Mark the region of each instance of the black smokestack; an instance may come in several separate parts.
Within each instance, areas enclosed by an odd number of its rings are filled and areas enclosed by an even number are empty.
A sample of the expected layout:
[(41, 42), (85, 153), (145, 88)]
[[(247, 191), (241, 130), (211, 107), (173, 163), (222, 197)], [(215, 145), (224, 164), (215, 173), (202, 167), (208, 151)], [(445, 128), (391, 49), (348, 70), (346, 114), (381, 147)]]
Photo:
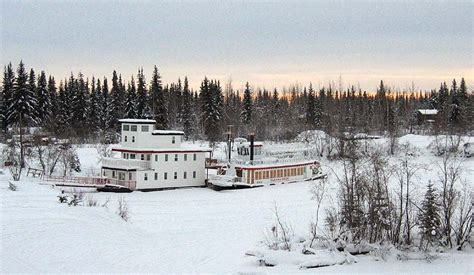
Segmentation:
[(254, 158), (254, 135), (252, 132), (250, 135), (250, 161), (253, 162)]
[(231, 134), (232, 133), (228, 132), (228, 138), (227, 136), (228, 142), (228, 160), (230, 163), (231, 159), (231, 152), (232, 148), (231, 143)]

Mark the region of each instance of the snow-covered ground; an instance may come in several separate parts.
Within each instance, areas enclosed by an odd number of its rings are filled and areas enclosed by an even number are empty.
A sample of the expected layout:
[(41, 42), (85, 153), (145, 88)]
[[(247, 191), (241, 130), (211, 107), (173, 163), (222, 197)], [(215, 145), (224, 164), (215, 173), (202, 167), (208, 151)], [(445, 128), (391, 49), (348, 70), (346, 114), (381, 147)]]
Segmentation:
[[(309, 224), (315, 214), (315, 203), (311, 200), (310, 183), (305, 182), (250, 189), (217, 192), (206, 188), (194, 188), (145, 193), (135, 192), (127, 194), (97, 193), (85, 194), (96, 198), (100, 204), (110, 199), (107, 207), (68, 206), (57, 202), (58, 188), (38, 184), (37, 180), (24, 177), (18, 185), (18, 192), (8, 190), (8, 172), (4, 170), (5, 175), (0, 175), (0, 273), (21, 272), (98, 272), (115, 273), (119, 272), (182, 273), (312, 273), (316, 272), (335, 273), (411, 273), (474, 274), (474, 253), (469, 250), (460, 252), (448, 251), (431, 263), (422, 260), (414, 261), (399, 261), (392, 257), (382, 261), (370, 256), (358, 256), (358, 263), (302, 270), (292, 265), (280, 265), (273, 267), (260, 267), (254, 258), (245, 256), (246, 251), (259, 246), (265, 232), (274, 222), (273, 208), (276, 204), (282, 218), (293, 227), (296, 234), (308, 234)], [(419, 161), (426, 164), (428, 170), (418, 178), (420, 188), (424, 187), (430, 178), (435, 179), (434, 163), (438, 160), (428, 153), (426, 147), (429, 142), (428, 137), (406, 136), (401, 141), (408, 141), (424, 151)], [(95, 148), (85, 146), (78, 150), (85, 175), (97, 164), (97, 153)], [(124, 196), (130, 210), (130, 221), (125, 223), (117, 214), (117, 199)], [(465, 177), (472, 184), (474, 162), (472, 158), (465, 162)], [(337, 183), (330, 177), (329, 192), (334, 200), (337, 193)], [(326, 161), (324, 164), (337, 171), (338, 166)], [(329, 198), (324, 205), (332, 203)]]

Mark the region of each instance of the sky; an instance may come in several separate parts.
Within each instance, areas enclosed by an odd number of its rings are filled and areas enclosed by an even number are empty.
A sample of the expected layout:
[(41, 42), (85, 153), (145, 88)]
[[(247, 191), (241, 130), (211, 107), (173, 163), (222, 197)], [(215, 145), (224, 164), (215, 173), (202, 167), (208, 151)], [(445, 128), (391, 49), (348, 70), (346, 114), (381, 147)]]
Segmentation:
[(16, 66), (20, 60), (37, 71), (43, 70), (59, 79), (81, 72), (88, 77), (111, 77), (113, 69), (129, 80), (142, 66), (149, 81), (154, 65), (158, 67), (165, 84), (187, 76), (193, 88), (197, 88), (204, 76), (226, 83), (231, 80), (234, 88), (241, 89), (247, 80), (252, 87), (281, 88), (296, 84), (320, 87), (331, 82), (357, 86), (372, 92), (381, 80), (391, 87), (402, 89), (413, 86), (418, 89), (438, 88), (440, 82), (465, 77), (471, 87), (474, 76), (474, 32), (473, 27), (474, 1), (454, 2), (399, 1), (355, 2), (304, 1), (256, 2), (221, 1), (217, 2), (195, 1), (15, 1), (2, 0), (0, 8), (0, 59), (2, 66), (11, 62)]

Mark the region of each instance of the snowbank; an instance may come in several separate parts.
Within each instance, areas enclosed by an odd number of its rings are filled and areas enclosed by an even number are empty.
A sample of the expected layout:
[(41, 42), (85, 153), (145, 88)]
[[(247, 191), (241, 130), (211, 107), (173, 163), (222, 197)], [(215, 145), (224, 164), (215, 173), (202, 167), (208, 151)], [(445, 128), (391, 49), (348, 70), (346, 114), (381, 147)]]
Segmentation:
[(322, 250), (311, 250), (312, 254), (304, 254), (300, 251), (269, 250), (255, 250), (246, 252), (247, 256), (255, 257), (261, 265), (269, 266), (288, 265), (293, 265), (299, 268), (314, 268), (323, 267), (341, 264), (349, 264), (357, 262), (357, 258), (351, 255), (347, 252), (332, 251), (327, 249)]

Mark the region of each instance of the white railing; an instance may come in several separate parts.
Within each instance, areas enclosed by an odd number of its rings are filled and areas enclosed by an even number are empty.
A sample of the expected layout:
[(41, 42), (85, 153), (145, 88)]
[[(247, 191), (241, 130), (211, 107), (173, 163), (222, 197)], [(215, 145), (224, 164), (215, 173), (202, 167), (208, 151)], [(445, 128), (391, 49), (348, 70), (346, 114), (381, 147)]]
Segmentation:
[(147, 169), (151, 169), (151, 162), (149, 161), (139, 160), (129, 159), (109, 158), (103, 158), (102, 161), (102, 166), (113, 168), (136, 168)]
[(121, 180), (108, 178), (94, 177), (70, 177), (48, 176), (44, 176), (42, 181), (56, 183), (54, 184), (65, 186), (73, 186), (77, 187), (81, 186), (88, 187), (103, 187), (106, 185), (117, 185), (125, 187), (131, 190), (136, 190), (136, 181), (126, 180)]
[(281, 158), (271, 159), (255, 160), (251, 161), (247, 160), (235, 160), (234, 163), (240, 165), (260, 165), (281, 164), (287, 164), (292, 163), (307, 162), (312, 160), (313, 159), (302, 157), (295, 157), (293, 158)]

